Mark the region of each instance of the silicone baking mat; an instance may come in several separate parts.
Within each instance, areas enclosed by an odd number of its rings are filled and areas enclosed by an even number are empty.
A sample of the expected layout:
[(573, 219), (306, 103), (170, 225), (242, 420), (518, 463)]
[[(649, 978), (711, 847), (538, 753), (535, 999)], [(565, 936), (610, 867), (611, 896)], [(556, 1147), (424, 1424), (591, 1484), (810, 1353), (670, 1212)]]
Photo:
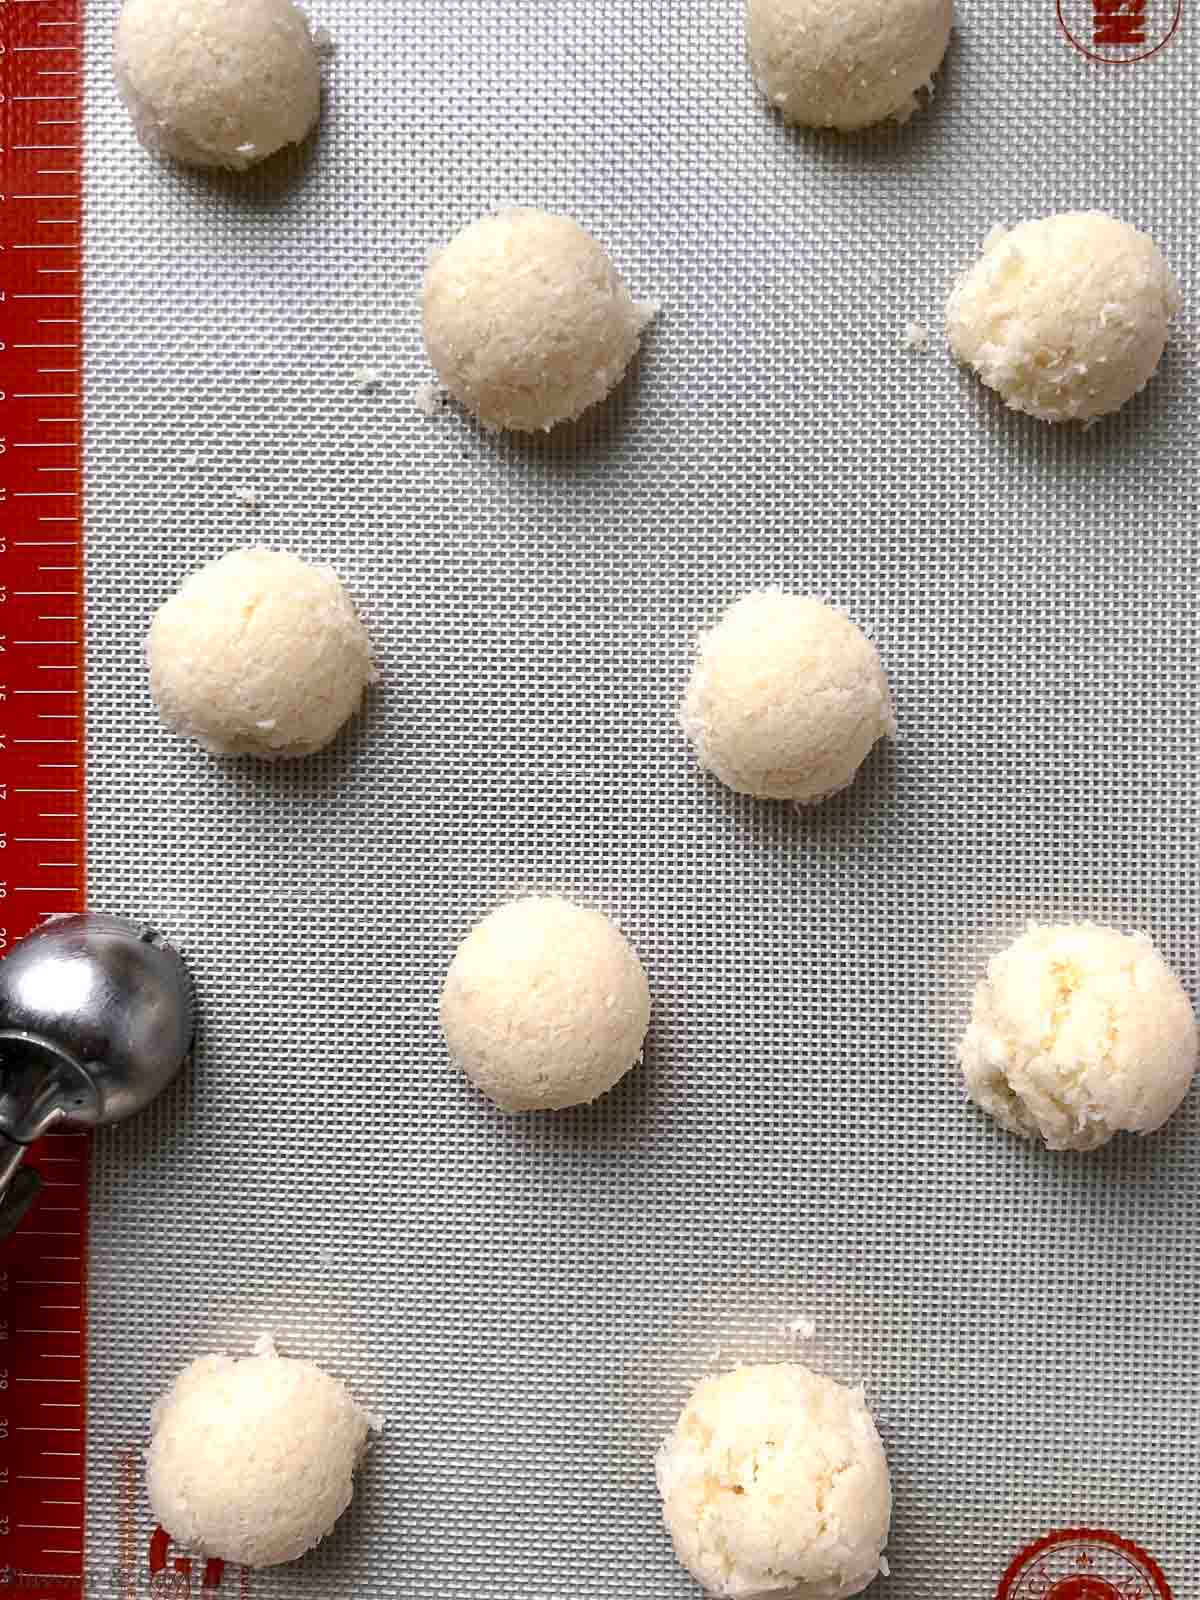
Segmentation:
[[(739, 1360), (797, 1358), (867, 1389), (891, 1458), (897, 1504), (883, 1595), (902, 1600), (989, 1600), (1018, 1550), (1056, 1527), (1111, 1528), (1156, 1557), (1178, 1596), (1197, 1594), (1200, 1099), (1157, 1136), (1077, 1159), (1024, 1147), (966, 1108), (953, 1056), (980, 964), (1029, 918), (1085, 918), (1148, 930), (1196, 996), (1196, 146), (1200, 100), (1193, 19), (1151, 61), (1103, 68), (1069, 46), (1050, 0), (964, 0), (933, 102), (906, 126), (844, 139), (786, 130), (752, 89), (735, 0), (325, 0), (317, 17), (334, 36), (319, 138), (244, 178), (171, 169), (138, 148), (109, 80), (113, 4), (88, 2), (86, 54), (86, 398), (89, 903), (156, 921), (187, 954), (204, 1012), (194, 1070), (145, 1117), (96, 1140), (92, 1190), (87, 1571), (125, 1596), (151, 1592), (140, 1461), (151, 1403), (188, 1359), (216, 1347), (244, 1353), (260, 1331), (337, 1372), (385, 1423), (337, 1533), (300, 1565), (220, 1581), (262, 1597), (667, 1600), (693, 1592), (660, 1526), (652, 1457), (694, 1379)], [(487, 437), (451, 408), (424, 417), (417, 292), (427, 250), (477, 214), (511, 201), (568, 211), (607, 243), (635, 293), (663, 304), (634, 372), (607, 406), (543, 439)], [(148, 696), (140, 643), (153, 610), (198, 563), (255, 541), (335, 564), (368, 625), (383, 676), (364, 717), (323, 757), (276, 767), (214, 761), (161, 730)], [(1086, 206), (1112, 209), (1155, 235), (1186, 289), (1161, 372), (1122, 412), (1084, 432), (1010, 415), (948, 360), (938, 329), (946, 292), (995, 222)], [(655, 1010), (645, 1065), (594, 1107), (514, 1119), (492, 1111), (448, 1066), (435, 1015), (441, 975), (467, 926), (508, 895), (532, 888), (567, 893), (613, 914), (648, 964)], [(833, 598), (874, 634), (896, 691), (901, 732), (845, 795), (805, 814), (736, 797), (697, 773), (675, 719), (696, 634), (739, 592), (773, 583)], [(911, 320), (934, 330), (927, 354), (903, 348)]]

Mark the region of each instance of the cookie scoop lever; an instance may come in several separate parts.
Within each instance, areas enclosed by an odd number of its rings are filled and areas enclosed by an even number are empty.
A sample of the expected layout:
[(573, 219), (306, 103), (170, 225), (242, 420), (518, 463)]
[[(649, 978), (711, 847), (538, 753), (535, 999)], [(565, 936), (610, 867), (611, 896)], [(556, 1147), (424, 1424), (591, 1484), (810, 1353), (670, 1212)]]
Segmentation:
[(49, 1132), (88, 1128), (121, 1120), (143, 1109), (173, 1080), (188, 1055), (194, 1030), (194, 988), (180, 957), (158, 934), (104, 914), (87, 913), (53, 919), (21, 941), (0, 964), (0, 1237), (14, 1230), (41, 1186), (35, 1171), (22, 1165), (28, 1145)]

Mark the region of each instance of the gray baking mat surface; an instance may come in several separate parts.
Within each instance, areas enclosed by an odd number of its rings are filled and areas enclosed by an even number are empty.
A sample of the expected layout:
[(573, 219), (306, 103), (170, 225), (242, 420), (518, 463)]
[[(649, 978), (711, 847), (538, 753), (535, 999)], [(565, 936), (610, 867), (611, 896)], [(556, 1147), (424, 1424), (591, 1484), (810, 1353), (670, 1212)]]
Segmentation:
[[(108, 79), (112, 3), (89, 4), (87, 388), (90, 900), (155, 919), (186, 952), (203, 1000), (194, 1071), (143, 1118), (96, 1140), (92, 1227), (88, 1570), (107, 1574), (131, 1546), (127, 1504), (152, 1402), (186, 1361), (215, 1347), (244, 1353), (260, 1331), (330, 1367), (386, 1422), (337, 1533), (302, 1563), (252, 1577), (261, 1597), (680, 1600), (694, 1592), (660, 1526), (652, 1455), (695, 1379), (738, 1360), (797, 1358), (867, 1388), (891, 1461), (897, 1502), (883, 1594), (899, 1600), (987, 1600), (1016, 1550), (1053, 1527), (1108, 1526), (1150, 1550), (1183, 1598), (1197, 1593), (1200, 1094), (1158, 1136), (1079, 1158), (1025, 1148), (965, 1106), (953, 1054), (980, 964), (1029, 918), (1090, 918), (1150, 932), (1196, 996), (1196, 603), (1197, 46), (1191, 20), (1161, 57), (1129, 68), (1093, 68), (1061, 38), (1052, 0), (965, 0), (935, 98), (907, 127), (841, 139), (785, 130), (751, 88), (734, 0), (326, 0), (317, 17), (335, 36), (319, 139), (245, 178), (158, 165), (137, 147)], [(635, 293), (663, 303), (636, 369), (607, 406), (544, 439), (489, 438), (449, 408), (427, 419), (412, 400), (427, 371), (415, 303), (427, 248), (507, 201), (569, 211), (607, 243)], [(358, 602), (383, 674), (366, 713), (327, 755), (278, 767), (214, 761), (158, 727), (139, 652), (151, 612), (196, 564), (255, 541), (335, 564)], [(1010, 415), (948, 360), (939, 333), (944, 295), (994, 222), (1082, 207), (1108, 207), (1153, 232), (1187, 296), (1158, 377), (1118, 415), (1082, 432)], [(497, 1114), (448, 1067), (435, 1009), (444, 968), (467, 926), (508, 894), (559, 890), (612, 913), (647, 962), (655, 1005), (646, 1064), (592, 1108), (526, 1119)], [(897, 695), (901, 732), (845, 795), (805, 815), (736, 797), (697, 773), (675, 719), (695, 635), (739, 592), (774, 583), (836, 599), (877, 638)], [(902, 348), (911, 320), (935, 331), (929, 354)], [(796, 1316), (817, 1324), (802, 1345), (781, 1330)], [(139, 1548), (152, 1526), (143, 1494), (134, 1511)]]

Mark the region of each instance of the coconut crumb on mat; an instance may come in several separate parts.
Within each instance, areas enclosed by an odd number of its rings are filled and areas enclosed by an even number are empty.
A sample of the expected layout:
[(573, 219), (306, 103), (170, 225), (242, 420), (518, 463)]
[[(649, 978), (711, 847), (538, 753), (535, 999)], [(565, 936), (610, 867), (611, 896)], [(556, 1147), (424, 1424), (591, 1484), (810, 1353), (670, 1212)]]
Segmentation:
[(440, 408), (441, 396), (441, 390), (432, 382), (427, 382), (418, 386), (413, 397), (414, 405), (424, 416), (433, 417)]
[(906, 326), (902, 341), (905, 349), (919, 353), (924, 353), (929, 350), (931, 337), (929, 328), (925, 324), (913, 321)]

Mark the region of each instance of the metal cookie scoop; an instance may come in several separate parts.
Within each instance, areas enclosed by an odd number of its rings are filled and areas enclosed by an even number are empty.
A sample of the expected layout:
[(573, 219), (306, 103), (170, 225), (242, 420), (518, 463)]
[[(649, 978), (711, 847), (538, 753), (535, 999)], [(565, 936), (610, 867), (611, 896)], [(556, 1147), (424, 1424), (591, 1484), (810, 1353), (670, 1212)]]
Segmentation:
[(176, 1076), (190, 1049), (194, 1025), (193, 985), (179, 956), (158, 934), (107, 915), (90, 913), (54, 919), (21, 941), (0, 964), (0, 1238), (14, 1230), (41, 1186), (37, 1173), (21, 1166), (28, 1144), (50, 1131), (91, 1127), (120, 1120), (147, 1106)]

